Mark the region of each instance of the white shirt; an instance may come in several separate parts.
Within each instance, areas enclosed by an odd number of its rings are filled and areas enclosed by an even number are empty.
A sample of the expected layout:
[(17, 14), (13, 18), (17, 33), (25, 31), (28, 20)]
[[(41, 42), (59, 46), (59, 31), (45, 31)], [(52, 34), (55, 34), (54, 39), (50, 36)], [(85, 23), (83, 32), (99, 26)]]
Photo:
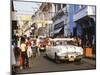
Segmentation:
[(31, 57), (32, 55), (32, 51), (31, 46), (28, 46), (27, 53), (28, 57)]
[(12, 61), (11, 60), (12, 65), (15, 65), (16, 63), (14, 52), (14, 46), (12, 45), (11, 53)]

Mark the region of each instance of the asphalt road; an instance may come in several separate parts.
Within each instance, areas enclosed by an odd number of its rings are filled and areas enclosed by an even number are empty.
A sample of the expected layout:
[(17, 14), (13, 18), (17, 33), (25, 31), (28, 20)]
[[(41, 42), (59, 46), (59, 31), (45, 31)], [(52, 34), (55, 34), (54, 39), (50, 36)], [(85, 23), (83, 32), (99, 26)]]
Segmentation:
[(32, 59), (32, 68), (22, 69), (23, 70), (17, 69), (16, 72), (17, 74), (30, 73), (35, 73), (48, 72), (52, 72), (63, 71), (67, 71), (80, 70), (95, 69), (96, 68), (95, 61), (95, 60), (84, 58), (82, 59), (81, 63), (73, 62), (63, 62), (59, 64), (57, 64), (52, 60), (44, 56), (46, 55), (42, 52), (41, 55), (36, 57)]

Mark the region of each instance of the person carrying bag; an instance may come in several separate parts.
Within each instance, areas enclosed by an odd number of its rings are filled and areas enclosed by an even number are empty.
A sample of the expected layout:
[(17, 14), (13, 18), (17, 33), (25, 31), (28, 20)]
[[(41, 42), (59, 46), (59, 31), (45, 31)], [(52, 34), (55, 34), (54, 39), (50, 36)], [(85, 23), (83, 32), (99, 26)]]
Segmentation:
[(27, 49), (27, 53), (29, 64), (28, 62), (29, 68), (32, 66), (32, 51), (31, 44), (28, 44)]

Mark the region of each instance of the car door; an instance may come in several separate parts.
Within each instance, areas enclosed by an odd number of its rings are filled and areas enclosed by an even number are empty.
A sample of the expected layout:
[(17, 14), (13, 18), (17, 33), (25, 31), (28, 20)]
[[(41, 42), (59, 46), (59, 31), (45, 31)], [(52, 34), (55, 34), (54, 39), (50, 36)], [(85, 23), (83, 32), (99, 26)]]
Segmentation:
[(58, 49), (57, 47), (53, 47), (52, 52), (52, 58), (55, 59), (55, 53), (57, 53)]
[(47, 56), (51, 58), (53, 58), (53, 54), (52, 56), (53, 53), (52, 49), (53, 51), (53, 47), (48, 47), (46, 51)]

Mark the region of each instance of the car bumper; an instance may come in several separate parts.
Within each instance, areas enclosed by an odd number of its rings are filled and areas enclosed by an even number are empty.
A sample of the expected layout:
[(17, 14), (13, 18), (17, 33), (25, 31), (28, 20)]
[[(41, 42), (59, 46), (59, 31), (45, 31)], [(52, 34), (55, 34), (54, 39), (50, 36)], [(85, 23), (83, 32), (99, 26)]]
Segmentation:
[(64, 60), (71, 61), (79, 60), (84, 57), (81, 55), (80, 55), (75, 57), (71, 56), (73, 57), (63, 56), (58, 56), (59, 61), (60, 60), (63, 60), (66, 61)]

